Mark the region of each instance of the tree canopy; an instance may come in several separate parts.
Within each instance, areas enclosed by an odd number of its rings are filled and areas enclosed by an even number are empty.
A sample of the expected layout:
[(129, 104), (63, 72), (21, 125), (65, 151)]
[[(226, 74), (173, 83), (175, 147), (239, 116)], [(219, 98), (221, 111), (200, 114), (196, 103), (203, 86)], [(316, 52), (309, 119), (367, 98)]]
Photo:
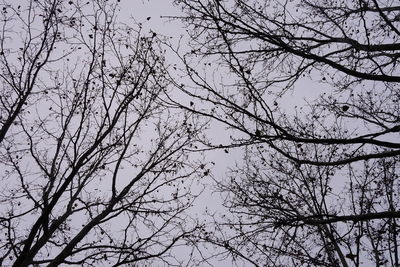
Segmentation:
[(140, 27), (123, 25), (117, 19), (119, 1), (82, 1), (37, 0), (20, 3), (5, 1), (1, 6), (0, 67), (1, 92), (0, 99), (0, 167), (1, 171), (0, 210), (0, 264), (7, 266), (51, 266), (68, 265), (91, 266), (124, 266), (161, 264), (171, 266), (180, 263), (170, 250), (181, 243), (185, 236), (197, 228), (197, 223), (185, 213), (197, 194), (192, 187), (196, 177), (201, 177), (200, 163), (189, 160), (188, 149), (196, 143), (197, 135), (203, 126), (197, 122), (196, 115), (174, 110), (166, 97), (172, 87), (166, 77), (167, 71), (163, 52), (154, 35), (142, 33)]
[[(173, 46), (174, 40), (152, 31), (144, 31), (142, 23), (124, 24), (118, 19), (120, 0), (44, 0), (14, 1), (2, 0), (0, 11), (0, 265), (9, 266), (183, 266), (210, 265), (219, 261), (240, 266), (399, 266), (400, 120), (399, 60), (400, 54), (400, 5), (388, 0), (286, 0), (171, 0), (183, 13), (168, 19), (180, 20), (188, 33)], [(224, 208), (195, 217), (196, 199), (204, 188), (197, 183), (210, 175), (215, 181), (207, 186), (218, 193)], [(213, 170), (220, 167), (206, 158), (220, 151), (244, 156), (221, 177), (213, 175)], [(211, 136), (216, 131), (226, 139), (222, 144)]]
[(369, 264), (391, 266), (399, 265), (398, 245), (399, 191), (399, 99), (399, 43), (400, 7), (391, 1), (218, 1), (196, 1), (176, 0), (176, 4), (182, 8), (184, 15), (177, 17), (187, 24), (191, 51), (182, 57), (188, 76), (193, 82), (181, 89), (200, 104), (186, 108), (221, 123), (231, 130), (232, 136), (226, 147), (242, 147), (246, 151), (243, 162), (231, 171), (227, 179), (219, 182), (219, 190), (226, 196), (225, 205), (233, 215), (216, 218), (210, 226), (211, 234), (199, 238), (225, 249), (227, 255), (245, 260), (259, 266), (365, 266)]

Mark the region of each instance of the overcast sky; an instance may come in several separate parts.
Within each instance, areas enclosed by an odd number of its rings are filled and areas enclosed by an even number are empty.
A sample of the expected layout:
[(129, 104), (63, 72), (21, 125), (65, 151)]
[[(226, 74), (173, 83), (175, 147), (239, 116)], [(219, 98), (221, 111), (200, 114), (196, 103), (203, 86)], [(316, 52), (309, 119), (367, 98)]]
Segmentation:
[[(121, 20), (126, 21), (134, 21), (137, 23), (142, 23), (143, 27), (144, 33), (152, 31), (164, 36), (172, 37), (175, 44), (186, 32), (185, 27), (177, 20), (171, 20), (164, 17), (180, 15), (180, 9), (172, 4), (171, 0), (121, 0)], [(225, 173), (229, 167), (234, 165), (236, 161), (240, 160), (241, 156), (240, 150), (232, 151), (228, 154), (222, 151), (216, 151), (206, 154), (206, 159), (209, 163), (211, 161), (216, 163), (212, 173), (216, 179), (224, 179)], [(206, 208), (210, 211), (221, 211), (221, 197), (217, 194), (212, 192), (212, 185), (196, 201), (197, 205), (195, 209), (196, 215), (201, 219), (205, 219), (204, 213)], [(222, 142), (230, 140), (222, 126), (215, 125), (211, 134), (214, 142)], [(210, 262), (219, 267), (231, 267), (233, 262), (227, 261), (222, 262), (220, 261), (212, 260)], [(174, 61), (174, 56), (167, 52), (167, 60)], [(246, 267), (251, 265), (246, 264), (241, 266)], [(183, 253), (187, 253), (187, 251), (182, 250)], [(180, 44), (184, 45), (184, 42)], [(212, 183), (211, 179), (209, 182)]]

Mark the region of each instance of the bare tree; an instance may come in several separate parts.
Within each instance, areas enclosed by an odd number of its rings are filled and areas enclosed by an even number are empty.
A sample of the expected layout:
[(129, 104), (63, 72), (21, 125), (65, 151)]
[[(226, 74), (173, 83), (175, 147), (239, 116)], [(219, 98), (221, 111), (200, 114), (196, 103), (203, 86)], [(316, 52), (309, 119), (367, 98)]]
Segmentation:
[[(258, 266), (363, 266), (370, 265), (399, 266), (398, 237), (400, 212), (398, 199), (399, 189), (399, 144), (400, 119), (399, 68), (400, 8), (391, 1), (222, 1), (218, 0), (200, 1), (176, 0), (184, 13), (182, 20), (187, 24), (190, 37), (191, 52), (181, 57), (186, 67), (186, 73), (193, 83), (179, 86), (192, 100), (185, 108), (211, 118), (232, 129), (230, 143), (226, 145), (208, 144), (211, 149), (241, 147), (246, 151), (245, 162), (232, 171), (227, 180), (218, 182), (220, 190), (226, 194), (226, 206), (235, 216), (216, 219), (217, 223), (197, 237), (225, 248), (228, 255), (241, 258)], [(292, 104), (294, 95), (303, 98)]]
[(193, 177), (197, 177), (204, 165), (191, 162), (188, 151), (197, 141), (201, 126), (194, 115), (183, 112), (167, 101), (169, 82), (165, 77), (167, 66), (155, 34), (144, 35), (138, 25), (137, 29), (117, 23), (118, 1), (97, 0), (91, 1), (33, 0), (28, 1), (3, 1), (1, 8), (1, 53), (0, 58), (1, 98), (0, 167), (1, 171), (0, 216), (0, 263), (5, 266), (57, 266), (61, 264), (85, 266), (136, 266), (137, 262), (170, 266), (181, 263), (171, 254), (171, 249), (182, 244), (181, 240), (197, 228), (196, 223), (184, 212), (191, 206), (196, 194), (192, 191)]

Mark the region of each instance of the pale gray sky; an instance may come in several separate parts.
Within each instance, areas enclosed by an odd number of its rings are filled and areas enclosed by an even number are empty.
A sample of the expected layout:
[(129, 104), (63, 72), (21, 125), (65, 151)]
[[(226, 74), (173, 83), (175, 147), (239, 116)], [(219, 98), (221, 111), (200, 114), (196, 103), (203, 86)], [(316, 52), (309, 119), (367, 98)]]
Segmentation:
[[(164, 36), (172, 37), (171, 42), (176, 44), (180, 38), (185, 38), (186, 29), (180, 21), (167, 19), (165, 16), (175, 16), (180, 14), (180, 9), (172, 4), (171, 0), (121, 0), (121, 19), (124, 21), (129, 21), (129, 18), (137, 23), (141, 23), (145, 33), (152, 31)], [(205, 154), (206, 161), (215, 163), (212, 173), (216, 179), (224, 179), (225, 173), (229, 167), (233, 167), (236, 161), (240, 160), (242, 155), (239, 150), (231, 150), (228, 154), (221, 150), (219, 151), (213, 151)], [(194, 216), (198, 216), (200, 220), (205, 219), (205, 209), (212, 212), (223, 212), (221, 197), (218, 193), (212, 193), (213, 188), (211, 179), (209, 180), (210, 187), (196, 200), (197, 206), (193, 209)], [(229, 142), (229, 136), (222, 126), (214, 125), (212, 131), (209, 132), (215, 143), (225, 143)], [(224, 261), (210, 260), (209, 262), (218, 267), (229, 267), (233, 266), (231, 261)], [(167, 60), (172, 61), (167, 63), (179, 63), (177, 58), (175, 61), (173, 53), (167, 53)], [(188, 253), (186, 249), (182, 249), (181, 253)], [(182, 39), (181, 46), (185, 45), (185, 41)], [(245, 264), (240, 266), (246, 267), (251, 265)], [(200, 266), (210, 266), (204, 263)], [(183, 51), (186, 47), (181, 47)], [(207, 251), (204, 251), (206, 256)]]

